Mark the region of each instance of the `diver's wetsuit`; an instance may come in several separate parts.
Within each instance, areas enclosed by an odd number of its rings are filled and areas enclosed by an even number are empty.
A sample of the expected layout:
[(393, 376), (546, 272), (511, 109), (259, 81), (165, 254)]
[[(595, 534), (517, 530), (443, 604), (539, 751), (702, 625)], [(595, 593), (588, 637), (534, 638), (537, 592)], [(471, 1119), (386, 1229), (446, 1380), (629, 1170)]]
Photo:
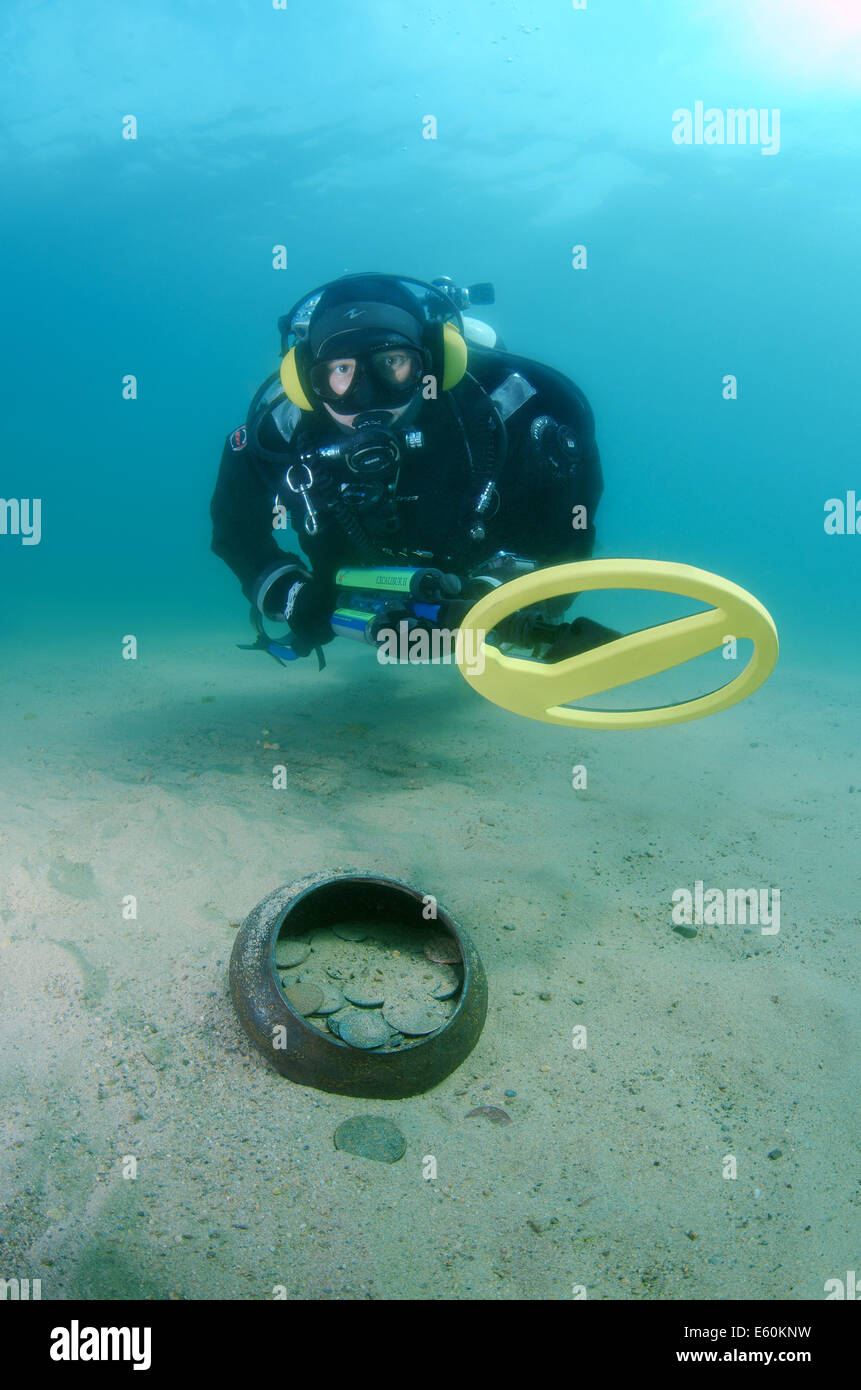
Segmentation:
[[(283, 462), (264, 461), (252, 451), (251, 432), (238, 431), (226, 441), (211, 506), (214, 551), (233, 570), (250, 600), (261, 573), (285, 558), (272, 530), (275, 495), (286, 508), (316, 580), (334, 586), (334, 574), (341, 565), (427, 565), (466, 577), (500, 549), (531, 559), (539, 567), (589, 558), (595, 541), (594, 515), (604, 487), (592, 413), (584, 394), (569, 380), (554, 369), (514, 354), (470, 345), (467, 377), (433, 401), (425, 401), (410, 428), (422, 431), (425, 446), (402, 456), (393, 508), (361, 511), (359, 530), (343, 523), (355, 513), (340, 509), (340, 519), (320, 505), (318, 534), (308, 537), (303, 528), (305, 510), (300, 497), (284, 487), (284, 472), (303, 450), (344, 436), (327, 414), (303, 412), (288, 443), (268, 414), (260, 425), (259, 442)], [(530, 436), (530, 427), (539, 416), (548, 416), (574, 433), (574, 466), (557, 476), (539, 463)], [(495, 469), (493, 452), (496, 424), (486, 396), (515, 374), (519, 373), (536, 392), (506, 418), (507, 447), (502, 464)], [(480, 540), (471, 539), (477, 498), (493, 470), (499, 505), (481, 519), (486, 535)], [(573, 507), (585, 506), (588, 526), (574, 529)]]

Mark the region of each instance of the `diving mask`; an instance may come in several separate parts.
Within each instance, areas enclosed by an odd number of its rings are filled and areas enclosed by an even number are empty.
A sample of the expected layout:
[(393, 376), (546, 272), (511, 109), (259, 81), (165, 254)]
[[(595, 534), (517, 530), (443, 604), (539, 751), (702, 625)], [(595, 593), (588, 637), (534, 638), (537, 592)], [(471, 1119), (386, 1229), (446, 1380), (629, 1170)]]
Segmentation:
[(310, 369), (310, 383), (314, 394), (341, 415), (383, 409), (394, 410), (407, 403), (415, 393), (425, 369), (424, 354), (407, 342), (384, 342), (350, 355), (318, 361)]

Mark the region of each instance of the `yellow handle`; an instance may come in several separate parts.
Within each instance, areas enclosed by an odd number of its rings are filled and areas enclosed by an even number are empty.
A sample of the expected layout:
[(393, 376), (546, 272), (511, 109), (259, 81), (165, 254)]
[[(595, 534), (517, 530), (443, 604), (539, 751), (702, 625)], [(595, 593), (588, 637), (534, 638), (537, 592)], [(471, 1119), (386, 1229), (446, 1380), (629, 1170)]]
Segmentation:
[[(724, 710), (754, 692), (769, 677), (778, 657), (778, 634), (770, 614), (750, 593), (724, 578), (694, 567), (677, 563), (622, 559), (584, 561), (537, 571), (500, 586), (474, 605), (460, 625), (463, 633), (472, 632), (472, 639), (458, 643), (459, 667), (466, 680), (479, 694), (514, 713), (545, 722), (592, 729), (644, 729), (685, 722)], [(515, 611), (550, 597), (599, 589), (640, 589), (673, 593), (715, 605), (711, 610), (630, 634), (573, 657), (551, 664), (508, 656), (484, 641), (484, 635)], [(563, 708), (567, 704), (656, 674), (717, 648), (730, 633), (735, 639), (750, 638), (754, 644), (753, 656), (743, 672), (720, 689), (698, 698), (666, 707), (616, 711)], [(468, 668), (463, 652), (474, 654)], [(483, 648), (483, 664), (474, 657)]]

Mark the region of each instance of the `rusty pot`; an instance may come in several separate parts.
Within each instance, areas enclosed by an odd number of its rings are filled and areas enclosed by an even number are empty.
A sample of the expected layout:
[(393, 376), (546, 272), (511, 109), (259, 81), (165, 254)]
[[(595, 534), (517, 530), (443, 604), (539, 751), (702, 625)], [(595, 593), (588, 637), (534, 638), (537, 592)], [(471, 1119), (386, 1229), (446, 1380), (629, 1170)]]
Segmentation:
[(463, 981), (457, 1009), (444, 1026), (435, 1033), (395, 1052), (362, 1051), (318, 1030), (293, 1009), (282, 992), (275, 964), (275, 945), (279, 937), (299, 935), (311, 927), (328, 927), (344, 921), (367, 921), (369, 925), (392, 922), (425, 930), (429, 924), (422, 914), (426, 896), (406, 884), (373, 875), (337, 871), (333, 874), (315, 874), (277, 889), (261, 901), (246, 918), (234, 943), (229, 970), (231, 996), (245, 1031), (277, 1070), (295, 1082), (330, 1092), (358, 1097), (395, 1099), (423, 1092), (438, 1084), (464, 1061), (480, 1037), (487, 1011), (487, 981), (482, 963), (470, 939), (441, 907), (437, 906), (433, 929), (452, 935), (463, 961)]

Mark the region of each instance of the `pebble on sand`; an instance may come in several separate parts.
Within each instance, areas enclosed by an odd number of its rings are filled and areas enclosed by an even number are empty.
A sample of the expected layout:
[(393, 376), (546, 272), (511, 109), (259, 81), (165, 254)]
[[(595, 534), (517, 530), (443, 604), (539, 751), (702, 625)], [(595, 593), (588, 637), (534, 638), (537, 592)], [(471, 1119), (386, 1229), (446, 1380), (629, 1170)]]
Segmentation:
[(402, 1133), (390, 1120), (383, 1116), (353, 1116), (338, 1126), (334, 1136), (335, 1148), (358, 1156), (390, 1164), (401, 1159), (406, 1149), (406, 1141)]
[(543, 1234), (554, 1226), (559, 1224), (557, 1216), (545, 1217), (529, 1218), (526, 1223), (531, 1230), (536, 1234)]
[(691, 939), (697, 937), (697, 928), (691, 924), (680, 924), (673, 927), (674, 932), (686, 939)]

